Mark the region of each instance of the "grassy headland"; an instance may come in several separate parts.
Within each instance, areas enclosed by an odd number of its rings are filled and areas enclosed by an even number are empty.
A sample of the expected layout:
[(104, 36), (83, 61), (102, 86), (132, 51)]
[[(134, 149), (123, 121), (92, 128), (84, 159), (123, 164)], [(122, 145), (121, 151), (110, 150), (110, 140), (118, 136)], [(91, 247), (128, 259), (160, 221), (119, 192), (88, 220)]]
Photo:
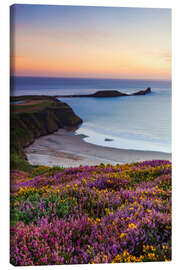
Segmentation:
[(48, 96), (19, 96), (17, 97), (11, 97), (10, 114), (10, 155), (11, 159), (10, 161), (11, 169), (19, 169), (28, 171), (32, 169), (32, 166), (27, 162), (26, 157), (24, 152), (24, 148), (34, 142), (35, 139), (41, 136), (49, 134), (54, 132), (60, 128), (78, 126), (82, 121), (73, 111), (67, 104), (57, 100), (56, 98)]

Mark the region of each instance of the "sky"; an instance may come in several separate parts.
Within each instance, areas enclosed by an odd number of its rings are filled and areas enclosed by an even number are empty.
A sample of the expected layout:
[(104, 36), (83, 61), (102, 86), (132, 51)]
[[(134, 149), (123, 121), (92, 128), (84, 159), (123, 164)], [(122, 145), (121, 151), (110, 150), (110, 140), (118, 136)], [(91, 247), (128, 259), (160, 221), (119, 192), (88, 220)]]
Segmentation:
[(11, 20), (11, 74), (19, 76), (67, 77), (100, 78), (139, 79), (154, 79), (171, 80), (171, 10), (169, 9), (102, 7), (34, 5), (18, 5), (11, 6), (10, 14)]

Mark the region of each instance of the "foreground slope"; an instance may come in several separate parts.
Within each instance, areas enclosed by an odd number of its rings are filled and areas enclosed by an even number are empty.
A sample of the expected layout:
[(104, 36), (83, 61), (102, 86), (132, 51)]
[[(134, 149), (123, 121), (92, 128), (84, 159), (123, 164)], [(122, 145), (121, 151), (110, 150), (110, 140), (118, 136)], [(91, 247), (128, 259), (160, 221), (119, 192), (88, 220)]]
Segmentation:
[(38, 167), (30, 173), (18, 171), (11, 171), (11, 264), (16, 265), (42, 265), (65, 264), (133, 262), (160, 261), (171, 260), (171, 162), (163, 160), (155, 160), (129, 164), (112, 166), (113, 165), (88, 166), (66, 169), (43, 167)]

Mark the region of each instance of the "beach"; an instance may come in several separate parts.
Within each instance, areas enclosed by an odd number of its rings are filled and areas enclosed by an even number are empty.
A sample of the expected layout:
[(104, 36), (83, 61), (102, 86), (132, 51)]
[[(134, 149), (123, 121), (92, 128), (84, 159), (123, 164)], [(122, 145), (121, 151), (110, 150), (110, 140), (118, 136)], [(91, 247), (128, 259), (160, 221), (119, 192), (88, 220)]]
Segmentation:
[(130, 150), (118, 149), (110, 147), (99, 146), (94, 144), (88, 143), (83, 140), (85, 136), (82, 134), (75, 135), (75, 130), (60, 129), (52, 134), (38, 138), (33, 144), (25, 148), (25, 152), (28, 160), (32, 165), (55, 166), (70, 167), (76, 167), (80, 165), (84, 166), (87, 165), (97, 165), (102, 163), (107, 164), (121, 164), (141, 161), (148, 160), (171, 160), (171, 154), (161, 153), (163, 152), (148, 151)]

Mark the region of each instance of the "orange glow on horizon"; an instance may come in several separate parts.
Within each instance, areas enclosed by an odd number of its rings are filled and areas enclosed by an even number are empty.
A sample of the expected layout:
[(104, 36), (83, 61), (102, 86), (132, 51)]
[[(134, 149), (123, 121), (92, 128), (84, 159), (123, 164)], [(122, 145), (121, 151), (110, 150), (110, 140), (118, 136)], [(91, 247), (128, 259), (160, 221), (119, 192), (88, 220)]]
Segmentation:
[[(17, 21), (12, 39), (13, 48), (11, 48), (11, 74), (22, 76), (81, 77), (97, 78), (158, 79), (163, 79), (167, 80), (171, 79), (171, 34), (170, 11), (167, 15), (165, 10), (133, 9), (98, 9), (88, 10), (84, 7), (84, 17), (76, 16), (83, 13), (79, 9), (75, 14), (74, 9), (67, 19), (64, 10), (60, 7), (55, 9), (49, 13), (39, 7), (39, 13), (32, 12), (30, 17), (24, 15), (24, 7), (20, 13), (20, 7), (17, 7), (15, 15), (19, 9), (19, 16), (17, 15)], [(107, 21), (107, 16), (110, 16), (110, 21)], [(37, 11), (35, 5), (32, 9)], [(67, 8), (70, 13), (71, 7)], [(26, 12), (29, 13), (29, 7)]]
[(150, 79), (163, 79), (167, 80), (171, 79), (171, 61), (167, 61), (164, 59), (156, 59), (156, 64), (154, 64), (155, 59), (152, 57), (141, 57), (137, 55), (131, 55), (127, 56), (123, 55), (120, 55), (115, 58), (113, 55), (106, 56), (106, 59), (101, 56), (92, 58), (91, 56), (85, 58), (87, 59), (81, 58), (78, 62), (65, 59), (58, 57), (56, 59), (49, 57), (45, 58), (39, 57), (40, 58), (18, 56), (11, 59), (12, 63), (13, 70), (11, 68), (11, 72), (14, 70), (16, 75), (23, 76), (35, 76), (70, 77), (77, 77), (118, 78), (124, 78), (131, 79), (129, 78)]

